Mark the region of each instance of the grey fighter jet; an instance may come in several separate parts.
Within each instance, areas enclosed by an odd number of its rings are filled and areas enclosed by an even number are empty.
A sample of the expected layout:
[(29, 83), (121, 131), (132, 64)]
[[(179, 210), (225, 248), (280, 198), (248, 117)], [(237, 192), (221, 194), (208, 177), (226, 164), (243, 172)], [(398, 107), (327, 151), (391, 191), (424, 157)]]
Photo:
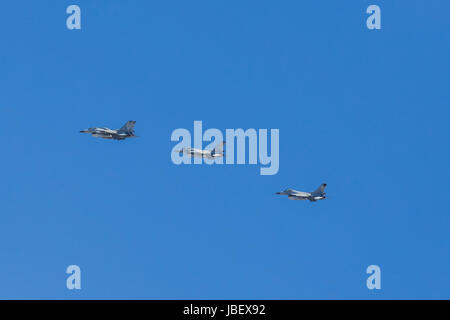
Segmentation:
[(320, 187), (313, 192), (305, 192), (299, 191), (292, 189), (287, 189), (281, 192), (277, 192), (276, 194), (281, 195), (288, 195), (288, 199), (293, 200), (308, 200), (312, 202), (314, 202), (318, 200), (321, 200), (326, 198), (324, 190), (327, 185), (328, 184), (322, 183)]
[(134, 137), (138, 137), (134, 135), (134, 126), (137, 121), (128, 121), (125, 125), (120, 128), (115, 130), (103, 127), (95, 127), (79, 131), (82, 133), (89, 133), (93, 136), (102, 138), (106, 139), (123, 140), (127, 138)]
[(191, 148), (184, 148), (181, 150), (176, 150), (175, 152), (186, 154), (191, 157), (196, 157), (203, 158), (212, 159), (224, 156), (224, 152), (223, 148), (225, 143), (226, 142), (222, 141), (212, 150), (206, 150)]

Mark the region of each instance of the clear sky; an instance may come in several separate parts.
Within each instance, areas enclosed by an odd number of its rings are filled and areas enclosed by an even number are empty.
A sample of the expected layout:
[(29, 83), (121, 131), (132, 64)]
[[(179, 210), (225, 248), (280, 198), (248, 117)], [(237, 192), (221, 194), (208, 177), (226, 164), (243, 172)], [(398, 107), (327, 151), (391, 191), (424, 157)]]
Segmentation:
[[(0, 298), (51, 299), (381, 299), (450, 298), (449, 137), (450, 1), (374, 1), (247, 1), (199, 0), (191, 1), (53, 0), (29, 1), (19, 0), (0, 2), (0, 105), (2, 148), (0, 163)], [(204, 128), (280, 129), (280, 167), (278, 175), (260, 176), (260, 165), (173, 165), (170, 155), (174, 145), (169, 136), (177, 127), (192, 130), (194, 120), (202, 120)], [(128, 120), (136, 120), (137, 139), (122, 141), (102, 140), (78, 132), (90, 126), (120, 127)], [(274, 193), (286, 188), (313, 190), (322, 182), (328, 183), (325, 201), (291, 201)], [(82, 30), (66, 29), (66, 7), (72, 3), (81, 6)], [(382, 30), (366, 29), (366, 9), (370, 3), (381, 6)], [(81, 266), (81, 291), (66, 289), (66, 267), (73, 264)], [(366, 267), (373, 264), (381, 266), (381, 291), (366, 289)]]

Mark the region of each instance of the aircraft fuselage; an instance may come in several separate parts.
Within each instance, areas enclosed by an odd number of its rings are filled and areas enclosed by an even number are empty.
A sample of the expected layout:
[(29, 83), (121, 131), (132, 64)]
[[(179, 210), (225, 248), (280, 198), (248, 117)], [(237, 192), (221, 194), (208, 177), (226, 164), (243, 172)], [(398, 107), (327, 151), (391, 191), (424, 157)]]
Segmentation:
[(119, 133), (118, 130), (114, 130), (106, 128), (90, 128), (90, 129), (79, 131), (82, 133), (88, 133), (92, 134), (92, 136), (101, 138), (106, 139), (123, 140), (130, 137), (134, 137), (134, 134), (130, 133)]
[(223, 153), (215, 153), (211, 150), (204, 150), (192, 148), (185, 148), (179, 152), (186, 154), (192, 157), (206, 158), (211, 159), (219, 157), (223, 157)]

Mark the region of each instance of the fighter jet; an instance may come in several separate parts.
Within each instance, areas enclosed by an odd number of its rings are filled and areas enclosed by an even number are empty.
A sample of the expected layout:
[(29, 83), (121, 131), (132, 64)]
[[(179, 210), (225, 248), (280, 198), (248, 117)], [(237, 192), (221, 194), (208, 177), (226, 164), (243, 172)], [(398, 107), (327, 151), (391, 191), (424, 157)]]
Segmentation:
[(288, 199), (293, 200), (308, 200), (312, 202), (319, 200), (326, 199), (324, 190), (327, 185), (328, 184), (324, 183), (319, 186), (320, 187), (313, 192), (305, 192), (299, 191), (292, 189), (287, 189), (281, 192), (277, 192), (276, 194), (281, 195), (288, 195)]
[(183, 148), (182, 150), (178, 150), (174, 151), (179, 153), (186, 154), (191, 157), (198, 157), (203, 158), (212, 159), (224, 156), (224, 152), (223, 148), (225, 143), (225, 141), (221, 141), (213, 150), (204, 150), (192, 148)]
[(89, 133), (93, 136), (102, 138), (106, 139), (123, 140), (132, 137), (136, 137), (134, 134), (134, 126), (137, 121), (128, 121), (125, 125), (120, 128), (115, 130), (103, 127), (95, 127), (79, 131), (82, 133)]

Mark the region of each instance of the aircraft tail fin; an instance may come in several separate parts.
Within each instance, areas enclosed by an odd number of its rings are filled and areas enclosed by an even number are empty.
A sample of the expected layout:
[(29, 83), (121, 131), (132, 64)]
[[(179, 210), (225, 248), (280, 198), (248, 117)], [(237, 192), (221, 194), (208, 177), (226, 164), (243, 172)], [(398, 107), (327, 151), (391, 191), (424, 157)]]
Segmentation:
[(117, 131), (119, 131), (119, 133), (134, 133), (134, 126), (136, 122), (137, 121), (129, 121)]
[(213, 154), (223, 154), (224, 152), (224, 147), (225, 141), (223, 141), (219, 143), (212, 151)]
[(311, 194), (316, 195), (324, 195), (325, 193), (324, 191), (327, 185), (328, 184), (324, 183), (322, 184)]

